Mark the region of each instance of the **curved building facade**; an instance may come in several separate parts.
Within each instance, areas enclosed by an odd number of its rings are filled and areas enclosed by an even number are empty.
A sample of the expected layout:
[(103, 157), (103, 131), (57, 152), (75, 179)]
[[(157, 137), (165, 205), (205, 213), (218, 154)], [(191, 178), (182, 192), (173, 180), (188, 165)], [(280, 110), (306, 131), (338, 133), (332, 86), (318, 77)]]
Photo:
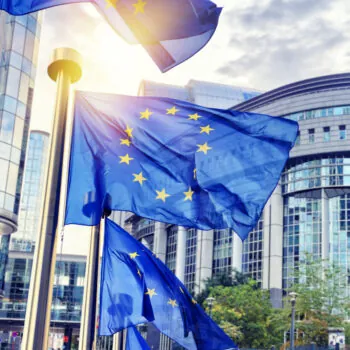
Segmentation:
[[(295, 266), (308, 254), (316, 258), (329, 259), (333, 262), (339, 264), (347, 275), (348, 293), (350, 288), (350, 123), (350, 74), (346, 73), (309, 79), (295, 83), (276, 89), (235, 106), (236, 110), (255, 112), (279, 116), (297, 121), (300, 128), (298, 139), (287, 163), (278, 186), (265, 208), (262, 219), (262, 233), (257, 241), (262, 247), (262, 255), (263, 287), (271, 289), (276, 305), (278, 305), (283, 291), (291, 286), (293, 282), (292, 272)], [(253, 248), (245, 244), (243, 248), (243, 255), (248, 261), (254, 259), (251, 253)], [(252, 239), (252, 232), (248, 240)]]
[(14, 17), (0, 10), (0, 31), (1, 35), (0, 42), (0, 170), (0, 234), (8, 234), (16, 231), (23, 171), (25, 154), (30, 118), (39, 41), (41, 26), (41, 16), (37, 13)]

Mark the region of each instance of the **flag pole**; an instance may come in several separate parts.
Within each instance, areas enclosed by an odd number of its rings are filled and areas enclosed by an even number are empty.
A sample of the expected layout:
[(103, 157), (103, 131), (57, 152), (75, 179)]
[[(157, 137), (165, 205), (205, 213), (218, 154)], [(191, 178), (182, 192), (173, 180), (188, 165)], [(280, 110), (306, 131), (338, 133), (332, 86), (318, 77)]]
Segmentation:
[(80, 328), (79, 343), (79, 350), (92, 349), (95, 335), (96, 308), (97, 298), (99, 259), (100, 241), (100, 224), (91, 228), (89, 251), (87, 256), (85, 277), (83, 302)]
[(80, 79), (82, 74), (80, 54), (75, 50), (67, 48), (59, 48), (54, 50), (51, 63), (48, 67), (48, 76), (57, 83), (56, 103), (51, 138), (48, 169), (44, 189), (44, 200), (41, 218), (39, 235), (37, 239), (33, 262), (30, 286), (27, 304), (23, 338), (21, 349), (30, 350), (47, 349), (52, 295), (53, 285), (53, 272), (55, 267), (58, 236), (57, 232), (60, 201), (60, 194), (62, 179), (62, 171), (66, 131), (67, 109), (71, 84), (76, 82)]

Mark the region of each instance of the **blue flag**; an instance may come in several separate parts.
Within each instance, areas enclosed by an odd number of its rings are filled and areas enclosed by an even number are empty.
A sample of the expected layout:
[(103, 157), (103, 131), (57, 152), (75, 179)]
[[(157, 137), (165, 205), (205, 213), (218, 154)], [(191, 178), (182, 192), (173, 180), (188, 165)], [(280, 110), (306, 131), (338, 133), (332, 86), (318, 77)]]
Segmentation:
[(216, 350), (237, 348), (234, 343), (205, 313), (188, 292), (184, 286), (177, 278), (153, 253), (111, 220), (107, 219), (106, 222), (104, 244), (102, 259), (100, 293), (100, 323), (99, 327), (100, 335), (111, 335), (127, 327), (138, 324), (152, 321), (156, 328), (179, 344), (187, 349)]
[(94, 225), (99, 223), (104, 209), (131, 211), (143, 217), (178, 225), (206, 230), (232, 228), (244, 239), (255, 225), (260, 216), (265, 204), (278, 182), (281, 173), (297, 134), (298, 126), (296, 122), (280, 118), (228, 110), (212, 109), (199, 106), (186, 102), (164, 98), (133, 97), (77, 91), (76, 95), (69, 175), (68, 193), (65, 224)]
[(126, 350), (150, 350), (150, 348), (145, 340), (141, 335), (136, 328), (137, 327), (129, 327), (127, 330), (126, 346)]
[(22, 0), (0, 0), (0, 10), (4, 10), (14, 15), (21, 15), (59, 5), (83, 2), (88, 2), (95, 5), (121, 37), (130, 43), (142, 45), (163, 73), (166, 71), (188, 59), (204, 47), (214, 33), (217, 26), (221, 10), (212, 2), (208, 0), (38, 0), (34, 1)]

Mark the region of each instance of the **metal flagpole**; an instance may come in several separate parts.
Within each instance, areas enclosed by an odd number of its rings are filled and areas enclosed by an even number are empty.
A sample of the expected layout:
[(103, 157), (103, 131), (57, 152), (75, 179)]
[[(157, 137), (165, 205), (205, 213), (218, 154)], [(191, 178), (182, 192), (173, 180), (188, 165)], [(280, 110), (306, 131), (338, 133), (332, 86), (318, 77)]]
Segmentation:
[(100, 242), (100, 225), (91, 228), (91, 232), (88, 256), (87, 255), (85, 278), (84, 287), (84, 291), (81, 320), (79, 340), (79, 350), (92, 349), (95, 335), (96, 306), (98, 283), (98, 278)]
[(26, 314), (22, 345), (22, 349), (30, 350), (47, 349), (50, 315), (53, 284), (53, 273), (55, 266), (58, 234), (57, 229), (60, 193), (62, 178), (62, 170), (66, 129), (68, 99), (71, 84), (76, 82), (80, 79), (82, 74), (80, 54), (75, 50), (67, 48), (54, 49), (52, 61), (48, 68), (48, 74), (51, 79), (57, 82), (56, 104), (51, 138), (49, 162), (46, 179), (44, 195), (44, 200), (40, 225), (40, 233), (36, 243)]

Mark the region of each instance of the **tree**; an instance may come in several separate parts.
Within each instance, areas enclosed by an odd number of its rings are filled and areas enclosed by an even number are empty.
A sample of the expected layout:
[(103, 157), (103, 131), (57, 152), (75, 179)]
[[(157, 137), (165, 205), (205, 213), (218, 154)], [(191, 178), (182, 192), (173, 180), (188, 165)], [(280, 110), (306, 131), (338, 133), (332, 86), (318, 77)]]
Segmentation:
[(275, 324), (271, 320), (271, 315), (278, 311), (273, 310), (270, 300), (269, 292), (264, 290), (260, 289), (255, 281), (250, 279), (247, 283), (234, 286), (215, 286), (210, 289), (210, 295), (216, 299), (212, 309), (213, 318), (241, 347), (256, 348), (267, 348), (282, 343), (283, 333), (277, 334), (274, 329)]
[(244, 284), (248, 282), (249, 278), (244, 274), (236, 270), (230, 270), (228, 271), (214, 276), (214, 277), (206, 279), (204, 288), (201, 292), (196, 295), (196, 300), (200, 305), (204, 305), (205, 300), (209, 297), (211, 289), (216, 286), (236, 286)]
[[(344, 321), (350, 317), (350, 302), (347, 296), (347, 277), (342, 268), (337, 265), (324, 260), (315, 260), (308, 256), (305, 259), (294, 272), (293, 278), (296, 283), (289, 289), (297, 293), (296, 312), (297, 316), (296, 327), (301, 336), (298, 341), (303, 344), (309, 344), (314, 341), (319, 345), (327, 346), (328, 342), (328, 328), (333, 327), (345, 327)], [(287, 312), (283, 313), (283, 317), (290, 318), (290, 304), (286, 298), (284, 305)]]

